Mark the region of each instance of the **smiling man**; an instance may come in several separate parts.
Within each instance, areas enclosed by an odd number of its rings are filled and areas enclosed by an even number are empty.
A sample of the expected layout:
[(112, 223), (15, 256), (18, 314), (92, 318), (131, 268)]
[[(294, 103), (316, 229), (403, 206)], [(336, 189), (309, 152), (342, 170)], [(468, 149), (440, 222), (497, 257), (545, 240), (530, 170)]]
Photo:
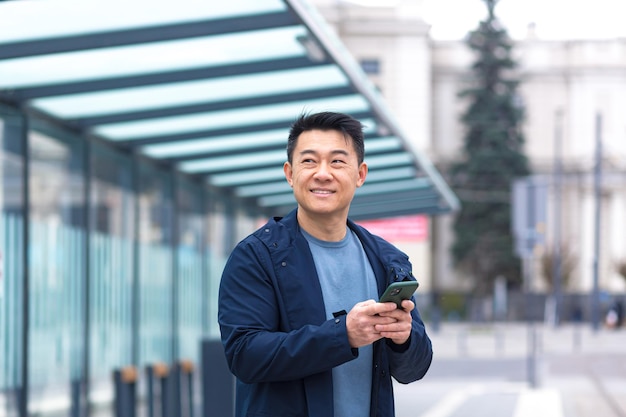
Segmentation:
[(292, 124), (287, 145), (287, 161), (284, 165), (285, 178), (293, 189), (298, 208), (283, 218), (274, 218), (237, 245), (226, 264), (220, 285), (218, 314), (223, 346), (230, 369), (237, 378), (236, 397), (236, 417), (375, 417), (394, 417), (392, 377), (401, 383), (409, 383), (424, 377), (432, 360), (432, 347), (413, 299), (403, 301), (400, 309), (393, 303), (376, 302), (389, 283), (414, 279), (408, 257), (392, 245), (349, 220), (348, 212), (356, 190), (365, 182), (368, 170), (364, 157), (363, 129), (360, 122), (345, 114), (324, 112), (302, 115)]

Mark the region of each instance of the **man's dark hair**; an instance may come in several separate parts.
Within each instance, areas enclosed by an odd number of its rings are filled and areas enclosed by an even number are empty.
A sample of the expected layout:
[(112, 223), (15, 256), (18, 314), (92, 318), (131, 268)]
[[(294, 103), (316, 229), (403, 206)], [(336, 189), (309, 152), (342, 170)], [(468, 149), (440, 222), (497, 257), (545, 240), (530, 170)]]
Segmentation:
[(357, 155), (359, 165), (364, 161), (364, 142), (363, 127), (361, 122), (346, 114), (330, 112), (322, 112), (313, 114), (302, 113), (292, 125), (289, 134), (287, 148), (287, 155), (289, 163), (292, 163), (293, 152), (297, 144), (297, 141), (301, 133), (312, 130), (320, 130), (324, 131), (335, 130), (341, 132), (344, 136), (346, 140), (351, 140)]

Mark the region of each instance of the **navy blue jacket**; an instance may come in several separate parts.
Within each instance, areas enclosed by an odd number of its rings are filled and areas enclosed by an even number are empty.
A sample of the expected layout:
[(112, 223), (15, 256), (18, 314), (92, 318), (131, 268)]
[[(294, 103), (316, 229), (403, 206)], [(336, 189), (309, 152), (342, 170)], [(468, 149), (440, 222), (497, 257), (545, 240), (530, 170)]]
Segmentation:
[[(283, 218), (275, 218), (238, 244), (227, 261), (220, 285), (218, 315), (223, 346), (229, 367), (237, 379), (236, 396), (236, 417), (333, 417), (332, 368), (358, 357), (358, 349), (351, 348), (348, 342), (344, 313), (331, 320), (326, 319), (322, 293), (313, 259), (306, 238), (300, 233), (295, 210)], [(414, 308), (412, 333), (405, 345), (396, 345), (386, 338), (375, 342), (372, 375), (371, 417), (394, 417), (392, 376), (401, 383), (409, 383), (422, 378), (428, 370), (432, 359), (432, 346), (418, 312)], [(375, 274), (380, 295), (389, 283), (413, 278), (408, 257), (392, 245), (348, 220), (348, 225), (361, 240)]]

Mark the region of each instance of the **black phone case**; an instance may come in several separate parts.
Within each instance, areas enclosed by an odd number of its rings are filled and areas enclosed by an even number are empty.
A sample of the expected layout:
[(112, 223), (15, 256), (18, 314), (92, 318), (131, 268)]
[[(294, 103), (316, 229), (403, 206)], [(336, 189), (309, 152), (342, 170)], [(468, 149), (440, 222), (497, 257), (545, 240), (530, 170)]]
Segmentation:
[(403, 281), (399, 282), (395, 282), (389, 285), (383, 294), (380, 298), (380, 302), (394, 302), (400, 309), (402, 300), (410, 299), (411, 297), (417, 289), (419, 285), (417, 281)]

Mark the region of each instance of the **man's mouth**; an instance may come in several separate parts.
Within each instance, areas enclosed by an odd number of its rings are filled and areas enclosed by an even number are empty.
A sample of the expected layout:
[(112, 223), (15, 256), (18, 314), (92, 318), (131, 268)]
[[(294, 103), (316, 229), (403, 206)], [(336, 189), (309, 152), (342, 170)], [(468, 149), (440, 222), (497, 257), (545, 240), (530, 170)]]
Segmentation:
[(329, 190), (318, 189), (314, 189), (310, 191), (315, 194), (330, 194), (334, 193), (333, 191)]

